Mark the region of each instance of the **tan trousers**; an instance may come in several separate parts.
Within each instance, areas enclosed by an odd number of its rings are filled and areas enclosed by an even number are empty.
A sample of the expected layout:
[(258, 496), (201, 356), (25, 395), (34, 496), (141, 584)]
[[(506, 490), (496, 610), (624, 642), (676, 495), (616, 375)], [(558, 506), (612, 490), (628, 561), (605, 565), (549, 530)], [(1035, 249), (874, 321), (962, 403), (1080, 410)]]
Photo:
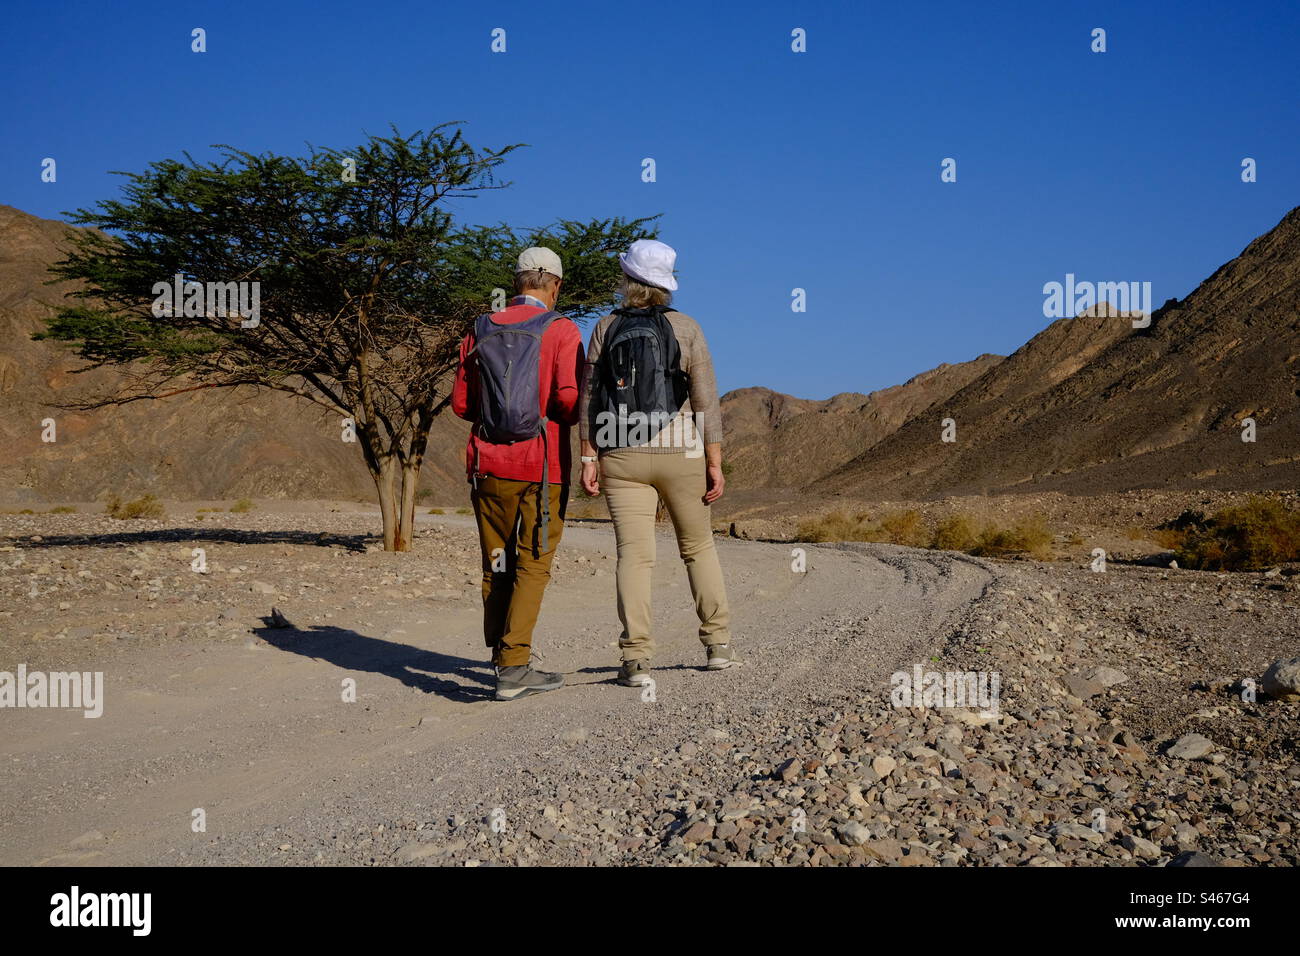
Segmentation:
[(483, 572), (484, 637), (486, 645), (493, 650), (493, 663), (501, 667), (525, 665), (530, 661), (532, 637), (545, 589), (550, 580), (552, 559), (562, 536), (568, 488), (551, 483), (548, 551), (540, 551), (540, 484), (481, 476), (471, 496), (479, 532)]
[(662, 497), (675, 527), (679, 553), (685, 565), (700, 624), (698, 635), (705, 646), (729, 643), (730, 614), (723, 579), (712, 533), (710, 507), (701, 500), (706, 490), (705, 457), (689, 457), (684, 453), (644, 453), (619, 449), (601, 456), (602, 488), (616, 532), (618, 613), (623, 627), (620, 643), (624, 661), (647, 660), (654, 654), (651, 600), (652, 572), (656, 556), (655, 515), (658, 499)]

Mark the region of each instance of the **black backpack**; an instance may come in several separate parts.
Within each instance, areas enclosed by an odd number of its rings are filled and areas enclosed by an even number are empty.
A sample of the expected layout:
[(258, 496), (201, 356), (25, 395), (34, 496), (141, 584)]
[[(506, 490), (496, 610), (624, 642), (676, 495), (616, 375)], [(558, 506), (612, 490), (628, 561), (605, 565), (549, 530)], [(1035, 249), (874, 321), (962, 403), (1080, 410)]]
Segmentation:
[[(688, 398), (688, 378), (681, 368), (681, 350), (671, 324), (665, 316), (666, 306), (655, 306), (643, 309), (618, 309), (607, 331), (595, 374), (593, 411), (609, 422), (626, 420), (648, 422), (643, 434), (652, 440), (661, 428), (676, 416)], [(628, 428), (601, 428), (602, 418), (592, 420), (594, 444), (603, 449), (617, 448), (629, 432)]]

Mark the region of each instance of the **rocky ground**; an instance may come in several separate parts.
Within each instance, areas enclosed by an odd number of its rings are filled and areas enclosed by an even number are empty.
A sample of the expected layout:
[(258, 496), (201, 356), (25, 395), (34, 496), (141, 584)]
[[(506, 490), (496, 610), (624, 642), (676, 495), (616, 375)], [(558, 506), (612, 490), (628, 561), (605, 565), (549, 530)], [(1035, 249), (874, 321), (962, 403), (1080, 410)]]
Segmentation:
[[(743, 666), (704, 673), (682, 572), (665, 537), (655, 584), (663, 628), (653, 696), (613, 685), (612, 535), (606, 525), (567, 529), (537, 639), (546, 666), (569, 675), (566, 689), (511, 704), (492, 703), (478, 625), (473, 527), (463, 515), (424, 516), (415, 553), (391, 556), (375, 550), (376, 517), (364, 509), (263, 510), (196, 521), (176, 506), (169, 521), (121, 521), (90, 515), (0, 515), (0, 668), (104, 670), (108, 687), (104, 718), (50, 710), (0, 710), (6, 775), (0, 782), (0, 863), (322, 864), (1151, 865), (1293, 865), (1300, 861), (1300, 704), (1261, 693), (1257, 683), (1272, 662), (1300, 654), (1300, 578), (1277, 574), (1212, 574), (1113, 563), (1097, 574), (1084, 563), (995, 562), (883, 545), (807, 546), (807, 572), (792, 570), (792, 546), (720, 538)], [(893, 707), (891, 674), (923, 670), (997, 673), (1001, 684), (996, 714), (969, 707)], [(357, 702), (340, 701), (341, 680), (356, 682)], [(205, 548), (207, 573), (192, 571), (193, 548)], [(294, 626), (266, 626), (274, 604)], [(191, 820), (201, 807), (208, 825), (197, 833)]]

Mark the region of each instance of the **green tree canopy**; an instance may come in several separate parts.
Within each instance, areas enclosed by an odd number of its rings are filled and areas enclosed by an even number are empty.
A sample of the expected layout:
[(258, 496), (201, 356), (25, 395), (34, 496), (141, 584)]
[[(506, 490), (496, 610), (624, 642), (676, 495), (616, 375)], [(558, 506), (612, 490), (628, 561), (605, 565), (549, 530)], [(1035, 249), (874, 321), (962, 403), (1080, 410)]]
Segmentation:
[[(413, 527), (416, 484), (433, 420), (447, 405), (461, 338), (478, 314), (492, 309), (495, 290), (511, 290), (514, 259), (526, 246), (545, 245), (560, 253), (566, 269), (558, 309), (580, 321), (611, 306), (619, 272), (616, 254), (634, 240), (656, 235), (653, 218), (570, 221), (530, 228), (457, 223), (452, 202), (509, 186), (496, 175), (517, 144), (493, 150), (471, 147), (456, 123), (409, 135), (372, 136), (355, 149), (310, 148), (304, 157), (255, 154), (222, 145), (214, 162), (166, 159), (127, 177), (122, 196), (68, 214), (76, 224), (97, 227), (78, 234), (72, 252), (51, 270), (56, 280), (79, 279), (78, 301), (52, 315), (42, 336), (67, 342), (91, 365), (130, 365), (134, 371), (120, 391), (80, 404), (98, 407), (212, 388), (264, 388), (285, 391), (351, 419), (383, 512), (385, 548), (408, 550)], [(179, 281), (185, 296), (168, 311), (159, 291)], [(256, 282), (257, 297), (239, 299), (237, 284)]]

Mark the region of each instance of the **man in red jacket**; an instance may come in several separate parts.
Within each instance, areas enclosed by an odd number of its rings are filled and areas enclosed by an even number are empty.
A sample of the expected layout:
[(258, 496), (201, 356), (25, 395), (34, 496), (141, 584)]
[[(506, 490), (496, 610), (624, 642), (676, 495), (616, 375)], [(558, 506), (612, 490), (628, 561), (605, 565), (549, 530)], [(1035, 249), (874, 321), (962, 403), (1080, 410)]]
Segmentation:
[[(547, 326), (541, 336), (537, 399), (547, 434), (508, 443), (488, 442), (480, 425), (480, 366), (473, 356), (476, 335), (471, 332), (462, 342), (451, 404), (456, 415), (475, 424), (468, 441), (466, 457), (473, 505), (479, 532), (483, 572), (484, 636), (497, 672), (496, 700), (508, 700), (561, 687), (564, 676), (535, 670), (530, 665), (532, 638), (554, 553), (562, 535), (570, 473), (570, 426), (577, 423), (580, 381), (585, 361), (581, 333), (574, 322), (561, 315)], [(500, 326), (523, 322), (554, 309), (563, 276), (559, 255), (546, 248), (529, 248), (519, 256), (515, 274), (515, 295), (503, 311), (493, 314), (490, 321)], [(544, 478), (549, 508), (542, 508)]]

